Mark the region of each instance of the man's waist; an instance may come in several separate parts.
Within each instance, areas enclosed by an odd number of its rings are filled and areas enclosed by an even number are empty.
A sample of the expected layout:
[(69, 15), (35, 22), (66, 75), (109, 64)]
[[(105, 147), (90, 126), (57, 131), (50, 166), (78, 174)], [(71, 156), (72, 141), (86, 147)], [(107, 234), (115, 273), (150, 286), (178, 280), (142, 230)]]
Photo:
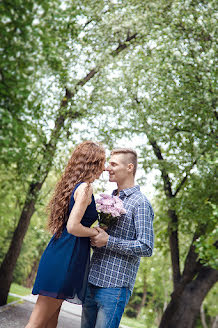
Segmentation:
[(99, 262), (103, 262), (102, 261), (110, 263), (118, 261), (125, 261), (123, 262), (128, 263), (131, 265), (137, 265), (140, 261), (140, 256), (126, 254), (122, 254), (119, 252), (115, 250), (112, 251), (112, 250), (104, 248), (99, 248), (95, 250), (92, 256), (92, 261), (95, 260)]
[(88, 284), (93, 286), (93, 289), (102, 288), (123, 288), (123, 287), (127, 288), (132, 292), (134, 285), (136, 277), (136, 275), (135, 275), (132, 277), (123, 277), (120, 279), (114, 279), (114, 276), (112, 276), (112, 279), (108, 280), (109, 279), (104, 279), (104, 277), (101, 277), (94, 275), (89, 274), (88, 280)]
[(94, 276), (106, 276), (112, 272), (113, 274), (118, 275), (131, 276), (137, 273), (140, 261), (135, 262), (133, 263), (125, 261), (119, 260), (118, 262), (117, 260), (113, 261), (102, 260), (92, 259), (90, 266), (90, 274), (94, 274)]

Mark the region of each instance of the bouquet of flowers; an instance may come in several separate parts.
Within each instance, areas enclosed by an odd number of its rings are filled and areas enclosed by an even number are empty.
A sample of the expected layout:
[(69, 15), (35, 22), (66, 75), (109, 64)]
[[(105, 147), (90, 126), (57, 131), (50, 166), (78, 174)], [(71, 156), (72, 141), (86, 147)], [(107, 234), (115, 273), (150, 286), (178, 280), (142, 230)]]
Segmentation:
[(105, 194), (100, 194), (101, 198), (100, 198), (96, 200), (97, 208), (99, 215), (98, 222), (99, 220), (99, 226), (103, 228), (104, 227), (110, 227), (116, 223), (118, 218), (122, 215), (126, 213), (126, 210), (124, 209), (122, 200), (117, 196), (113, 196)]

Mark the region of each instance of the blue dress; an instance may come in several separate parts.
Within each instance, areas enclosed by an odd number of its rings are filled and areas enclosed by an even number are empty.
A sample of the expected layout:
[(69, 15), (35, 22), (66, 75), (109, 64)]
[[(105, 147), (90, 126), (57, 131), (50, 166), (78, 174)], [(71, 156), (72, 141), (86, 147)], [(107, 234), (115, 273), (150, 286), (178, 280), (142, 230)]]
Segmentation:
[[(38, 294), (59, 299), (63, 299), (73, 303), (80, 304), (84, 302), (87, 286), (89, 264), (90, 262), (90, 242), (89, 237), (77, 237), (67, 232), (66, 226), (65, 224), (62, 234), (58, 239), (53, 236), (43, 254), (40, 261), (36, 278), (35, 283), (33, 287), (32, 294)], [(92, 194), (92, 202), (87, 208), (81, 221), (84, 226), (89, 227), (96, 221), (98, 216), (95, 203), (94, 197)], [(74, 192), (81, 183), (78, 183), (73, 190), (70, 201), (68, 216), (71, 211), (74, 204)]]

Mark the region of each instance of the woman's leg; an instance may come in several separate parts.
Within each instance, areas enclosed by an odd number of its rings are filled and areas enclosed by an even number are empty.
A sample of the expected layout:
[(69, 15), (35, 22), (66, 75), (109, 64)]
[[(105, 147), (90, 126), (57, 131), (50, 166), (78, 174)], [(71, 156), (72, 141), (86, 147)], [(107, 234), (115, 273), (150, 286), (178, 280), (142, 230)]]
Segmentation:
[(58, 317), (60, 312), (61, 306), (60, 306), (49, 320), (46, 326), (46, 328), (56, 328), (58, 323)]
[(63, 300), (49, 297), (45, 296), (39, 295), (36, 303), (33, 310), (26, 328), (46, 328), (49, 321), (60, 307), (61, 307)]

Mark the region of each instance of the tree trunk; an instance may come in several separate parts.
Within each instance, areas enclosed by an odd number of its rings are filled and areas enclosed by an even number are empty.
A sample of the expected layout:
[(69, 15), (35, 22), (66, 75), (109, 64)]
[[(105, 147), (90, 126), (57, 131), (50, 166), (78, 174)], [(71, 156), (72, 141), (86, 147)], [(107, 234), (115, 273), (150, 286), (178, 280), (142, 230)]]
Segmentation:
[(41, 243), (39, 247), (38, 248), (38, 253), (39, 255), (35, 259), (31, 268), (31, 270), (26, 279), (27, 280), (23, 282), (23, 286), (24, 286), (28, 288), (32, 288), (36, 275), (39, 263), (41, 257), (47, 244), (47, 242), (45, 243)]
[(146, 281), (145, 279), (143, 289), (143, 293), (141, 302), (138, 307), (137, 309), (137, 313), (136, 317), (137, 319), (139, 318), (143, 307), (144, 307), (146, 300), (147, 292), (147, 288)]
[(212, 324), (211, 328), (217, 328), (218, 326), (218, 315), (217, 315), (214, 320)]
[(41, 188), (45, 178), (41, 183), (39, 183), (30, 185), (29, 191), (17, 226), (15, 230), (7, 253), (1, 265), (0, 270), (0, 306), (6, 304), (9, 291), (12, 281), (13, 277), (13, 273), (17, 260), (21, 250), (23, 240), (26, 233), (32, 216), (35, 210), (35, 204), (38, 197), (38, 193)]
[(203, 301), (209, 291), (218, 279), (218, 271), (208, 267), (202, 267), (198, 274), (196, 279), (186, 284), (185, 288), (183, 290), (179, 296), (175, 290), (172, 295), (171, 300), (166, 310), (163, 315), (159, 328), (194, 328), (195, 322), (200, 312), (200, 308)]
[(26, 279), (26, 280), (23, 284), (24, 286), (28, 288), (32, 288), (34, 282), (38, 267), (40, 259), (36, 259), (38, 260), (35, 260), (32, 266), (31, 271)]
[[(200, 234), (202, 229), (204, 229), (204, 225), (199, 226), (195, 234), (185, 261), (185, 266), (182, 276), (180, 270), (179, 242), (178, 235), (179, 219), (175, 210), (169, 206), (168, 214), (169, 216), (169, 220), (168, 231), (172, 265), (174, 288), (173, 294), (171, 296), (171, 300), (163, 314), (159, 327), (160, 328), (193, 328), (196, 320), (200, 313), (200, 308), (203, 301), (209, 291), (218, 279), (218, 271), (215, 270), (209, 267), (204, 267), (201, 265), (199, 260), (197, 261), (198, 256), (195, 252), (194, 242)], [(160, 148), (155, 140), (149, 136), (149, 133), (147, 133), (148, 138), (156, 157), (159, 161), (159, 166), (163, 182), (164, 193), (170, 205), (171, 204), (171, 200), (175, 198), (178, 193), (187, 180), (188, 174), (197, 162), (197, 159), (193, 161), (177, 188), (174, 194), (172, 191), (172, 185), (167, 170), (162, 164), (164, 160)], [(146, 124), (149, 128), (147, 121)]]

